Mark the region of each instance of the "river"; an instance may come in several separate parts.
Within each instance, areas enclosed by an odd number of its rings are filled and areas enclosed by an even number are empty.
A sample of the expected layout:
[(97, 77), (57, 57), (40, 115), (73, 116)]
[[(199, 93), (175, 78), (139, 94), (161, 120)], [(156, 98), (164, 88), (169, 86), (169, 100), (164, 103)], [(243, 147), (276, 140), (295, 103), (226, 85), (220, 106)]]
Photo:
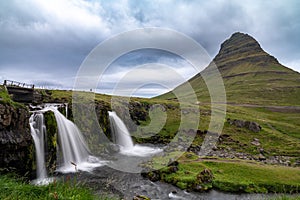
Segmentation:
[(97, 195), (101, 195), (106, 194), (110, 197), (123, 198), (127, 200), (132, 200), (134, 196), (141, 195), (154, 199), (169, 200), (167, 199), (190, 200), (225, 200), (255, 200), (268, 199), (272, 197), (279, 197), (275, 194), (238, 194), (226, 193), (215, 190), (203, 193), (187, 192), (167, 183), (157, 182), (152, 182), (147, 179), (142, 177), (140, 174), (123, 172), (112, 169), (107, 166), (95, 168), (92, 172), (80, 172), (76, 174), (72, 174), (72, 176), (76, 176), (76, 180), (83, 183), (88, 187), (94, 190)]

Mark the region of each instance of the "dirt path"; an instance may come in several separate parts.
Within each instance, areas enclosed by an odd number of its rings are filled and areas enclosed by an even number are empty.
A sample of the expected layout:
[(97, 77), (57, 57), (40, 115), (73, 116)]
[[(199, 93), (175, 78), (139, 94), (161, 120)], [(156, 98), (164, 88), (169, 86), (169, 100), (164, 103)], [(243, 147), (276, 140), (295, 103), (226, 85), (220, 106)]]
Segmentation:
[[(226, 104), (232, 106), (244, 107), (257, 108), (265, 108), (273, 112), (293, 113), (300, 113), (300, 106), (284, 106), (266, 105), (248, 104), (242, 104), (230, 102), (226, 102), (228, 103), (216, 103), (219, 104)], [(211, 104), (209, 103), (201, 103), (207, 105), (207, 104)]]

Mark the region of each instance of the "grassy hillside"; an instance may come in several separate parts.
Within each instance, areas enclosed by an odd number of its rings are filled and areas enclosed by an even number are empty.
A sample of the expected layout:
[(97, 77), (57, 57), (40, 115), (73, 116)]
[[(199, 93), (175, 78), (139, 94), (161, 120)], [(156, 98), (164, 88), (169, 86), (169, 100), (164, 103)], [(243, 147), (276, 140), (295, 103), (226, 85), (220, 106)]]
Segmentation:
[[(213, 63), (216, 65), (225, 85), (227, 100), (227, 102), (256, 104), (263, 105), (300, 105), (300, 74), (282, 65), (273, 57), (263, 51), (257, 41), (247, 34), (237, 33), (232, 35), (230, 39), (226, 40), (221, 46), (221, 48), (217, 56), (213, 59)], [(183, 95), (188, 96), (192, 95), (181, 89), (187, 84), (190, 84), (193, 88), (200, 102), (210, 102), (210, 98), (206, 84), (210, 85), (214, 85), (214, 77), (219, 73), (214, 70), (212, 63), (203, 71), (185, 83), (174, 89), (177, 91), (181, 91)], [(175, 97), (171, 91), (167, 93), (157, 97), (159, 99), (174, 99)], [(208, 77), (211, 81), (205, 83), (202, 76)]]
[[(229, 148), (235, 152), (242, 152), (258, 156), (259, 154), (259, 148), (251, 144), (254, 138), (257, 138), (261, 144), (260, 148), (264, 148), (265, 153), (265, 157), (277, 155), (294, 157), (294, 160), (300, 159), (300, 110), (295, 110), (292, 108), (278, 107), (248, 107), (233, 105), (227, 105), (227, 109), (226, 118), (257, 122), (262, 128), (261, 132), (256, 133), (244, 128), (239, 128), (230, 124), (225, 121), (223, 130), (221, 134), (226, 135), (227, 138), (221, 143), (218, 144), (220, 148), (224, 149)], [(155, 135), (155, 140), (162, 143), (168, 143), (177, 133), (180, 123), (181, 111), (178, 102), (171, 100), (136, 98), (131, 98), (131, 101), (137, 101), (144, 105), (148, 105), (147, 112), (150, 106), (155, 104), (159, 104), (166, 108), (167, 119), (165, 126)], [(200, 122), (198, 128), (203, 132), (208, 129), (210, 121), (210, 105), (203, 104), (199, 105), (200, 113)], [(71, 102), (72, 92), (70, 91), (52, 91), (52, 98), (60, 101), (65, 100)], [(99, 94), (95, 94), (95, 101), (103, 101), (107, 103), (110, 103), (111, 96)], [(140, 143), (147, 142), (152, 142), (153, 138), (140, 138), (136, 137), (135, 140)], [(194, 141), (193, 145), (202, 145), (203, 137), (197, 136)], [(140, 120), (139, 122), (141, 127), (146, 126), (150, 123), (150, 117), (148, 117), (146, 121)], [(132, 131), (132, 135), (138, 134)]]

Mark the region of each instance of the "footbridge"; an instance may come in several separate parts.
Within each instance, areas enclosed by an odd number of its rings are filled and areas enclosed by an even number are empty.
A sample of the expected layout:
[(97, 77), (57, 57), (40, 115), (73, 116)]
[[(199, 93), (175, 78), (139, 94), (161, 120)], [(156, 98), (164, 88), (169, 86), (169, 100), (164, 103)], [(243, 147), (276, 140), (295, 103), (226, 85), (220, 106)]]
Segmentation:
[(4, 80), (4, 82), (3, 84), (6, 88), (9, 94), (12, 95), (12, 99), (17, 102), (26, 103), (32, 103), (36, 101), (39, 97), (40, 96), (34, 89), (34, 85), (32, 84), (28, 84), (10, 80)]

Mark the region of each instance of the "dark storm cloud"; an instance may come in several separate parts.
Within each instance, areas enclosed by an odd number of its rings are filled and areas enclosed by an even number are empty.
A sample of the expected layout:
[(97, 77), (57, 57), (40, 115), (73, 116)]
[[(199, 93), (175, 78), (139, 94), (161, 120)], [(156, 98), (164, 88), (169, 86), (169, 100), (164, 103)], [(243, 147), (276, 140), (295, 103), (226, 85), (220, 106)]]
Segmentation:
[[(59, 0), (51, 1), (28, 0), (24, 1), (18, 0), (0, 2), (0, 82), (4, 79), (16, 79), (20, 81), (36, 82), (40, 80), (45, 80), (44, 84), (51, 85), (55, 81), (58, 86), (72, 87), (74, 79), (81, 63), (91, 50), (102, 41), (118, 33), (136, 28), (151, 27), (159, 27), (170, 28), (186, 34), (194, 39), (202, 45), (212, 57), (218, 52), (221, 43), (234, 32), (238, 31), (248, 33), (257, 39), (265, 50), (276, 57), (284, 64), (296, 70), (300, 71), (300, 17), (298, 10), (300, 2), (296, 0), (279, 1), (240, 1), (236, 0), (230, 1), (217, 0), (211, 1), (187, 1), (183, 0), (173, 1), (164, 0), (150, 1), (107, 1)], [(167, 54), (162, 55), (156, 51), (148, 53), (145, 57), (145, 52), (133, 53), (127, 57), (119, 60), (114, 64), (120, 72), (118, 78), (113, 70), (106, 75), (117, 80), (131, 67), (149, 62), (159, 62), (172, 65), (183, 74), (186, 79), (196, 73), (189, 70), (184, 70), (182, 61)], [(111, 47), (111, 51), (118, 47)]]

